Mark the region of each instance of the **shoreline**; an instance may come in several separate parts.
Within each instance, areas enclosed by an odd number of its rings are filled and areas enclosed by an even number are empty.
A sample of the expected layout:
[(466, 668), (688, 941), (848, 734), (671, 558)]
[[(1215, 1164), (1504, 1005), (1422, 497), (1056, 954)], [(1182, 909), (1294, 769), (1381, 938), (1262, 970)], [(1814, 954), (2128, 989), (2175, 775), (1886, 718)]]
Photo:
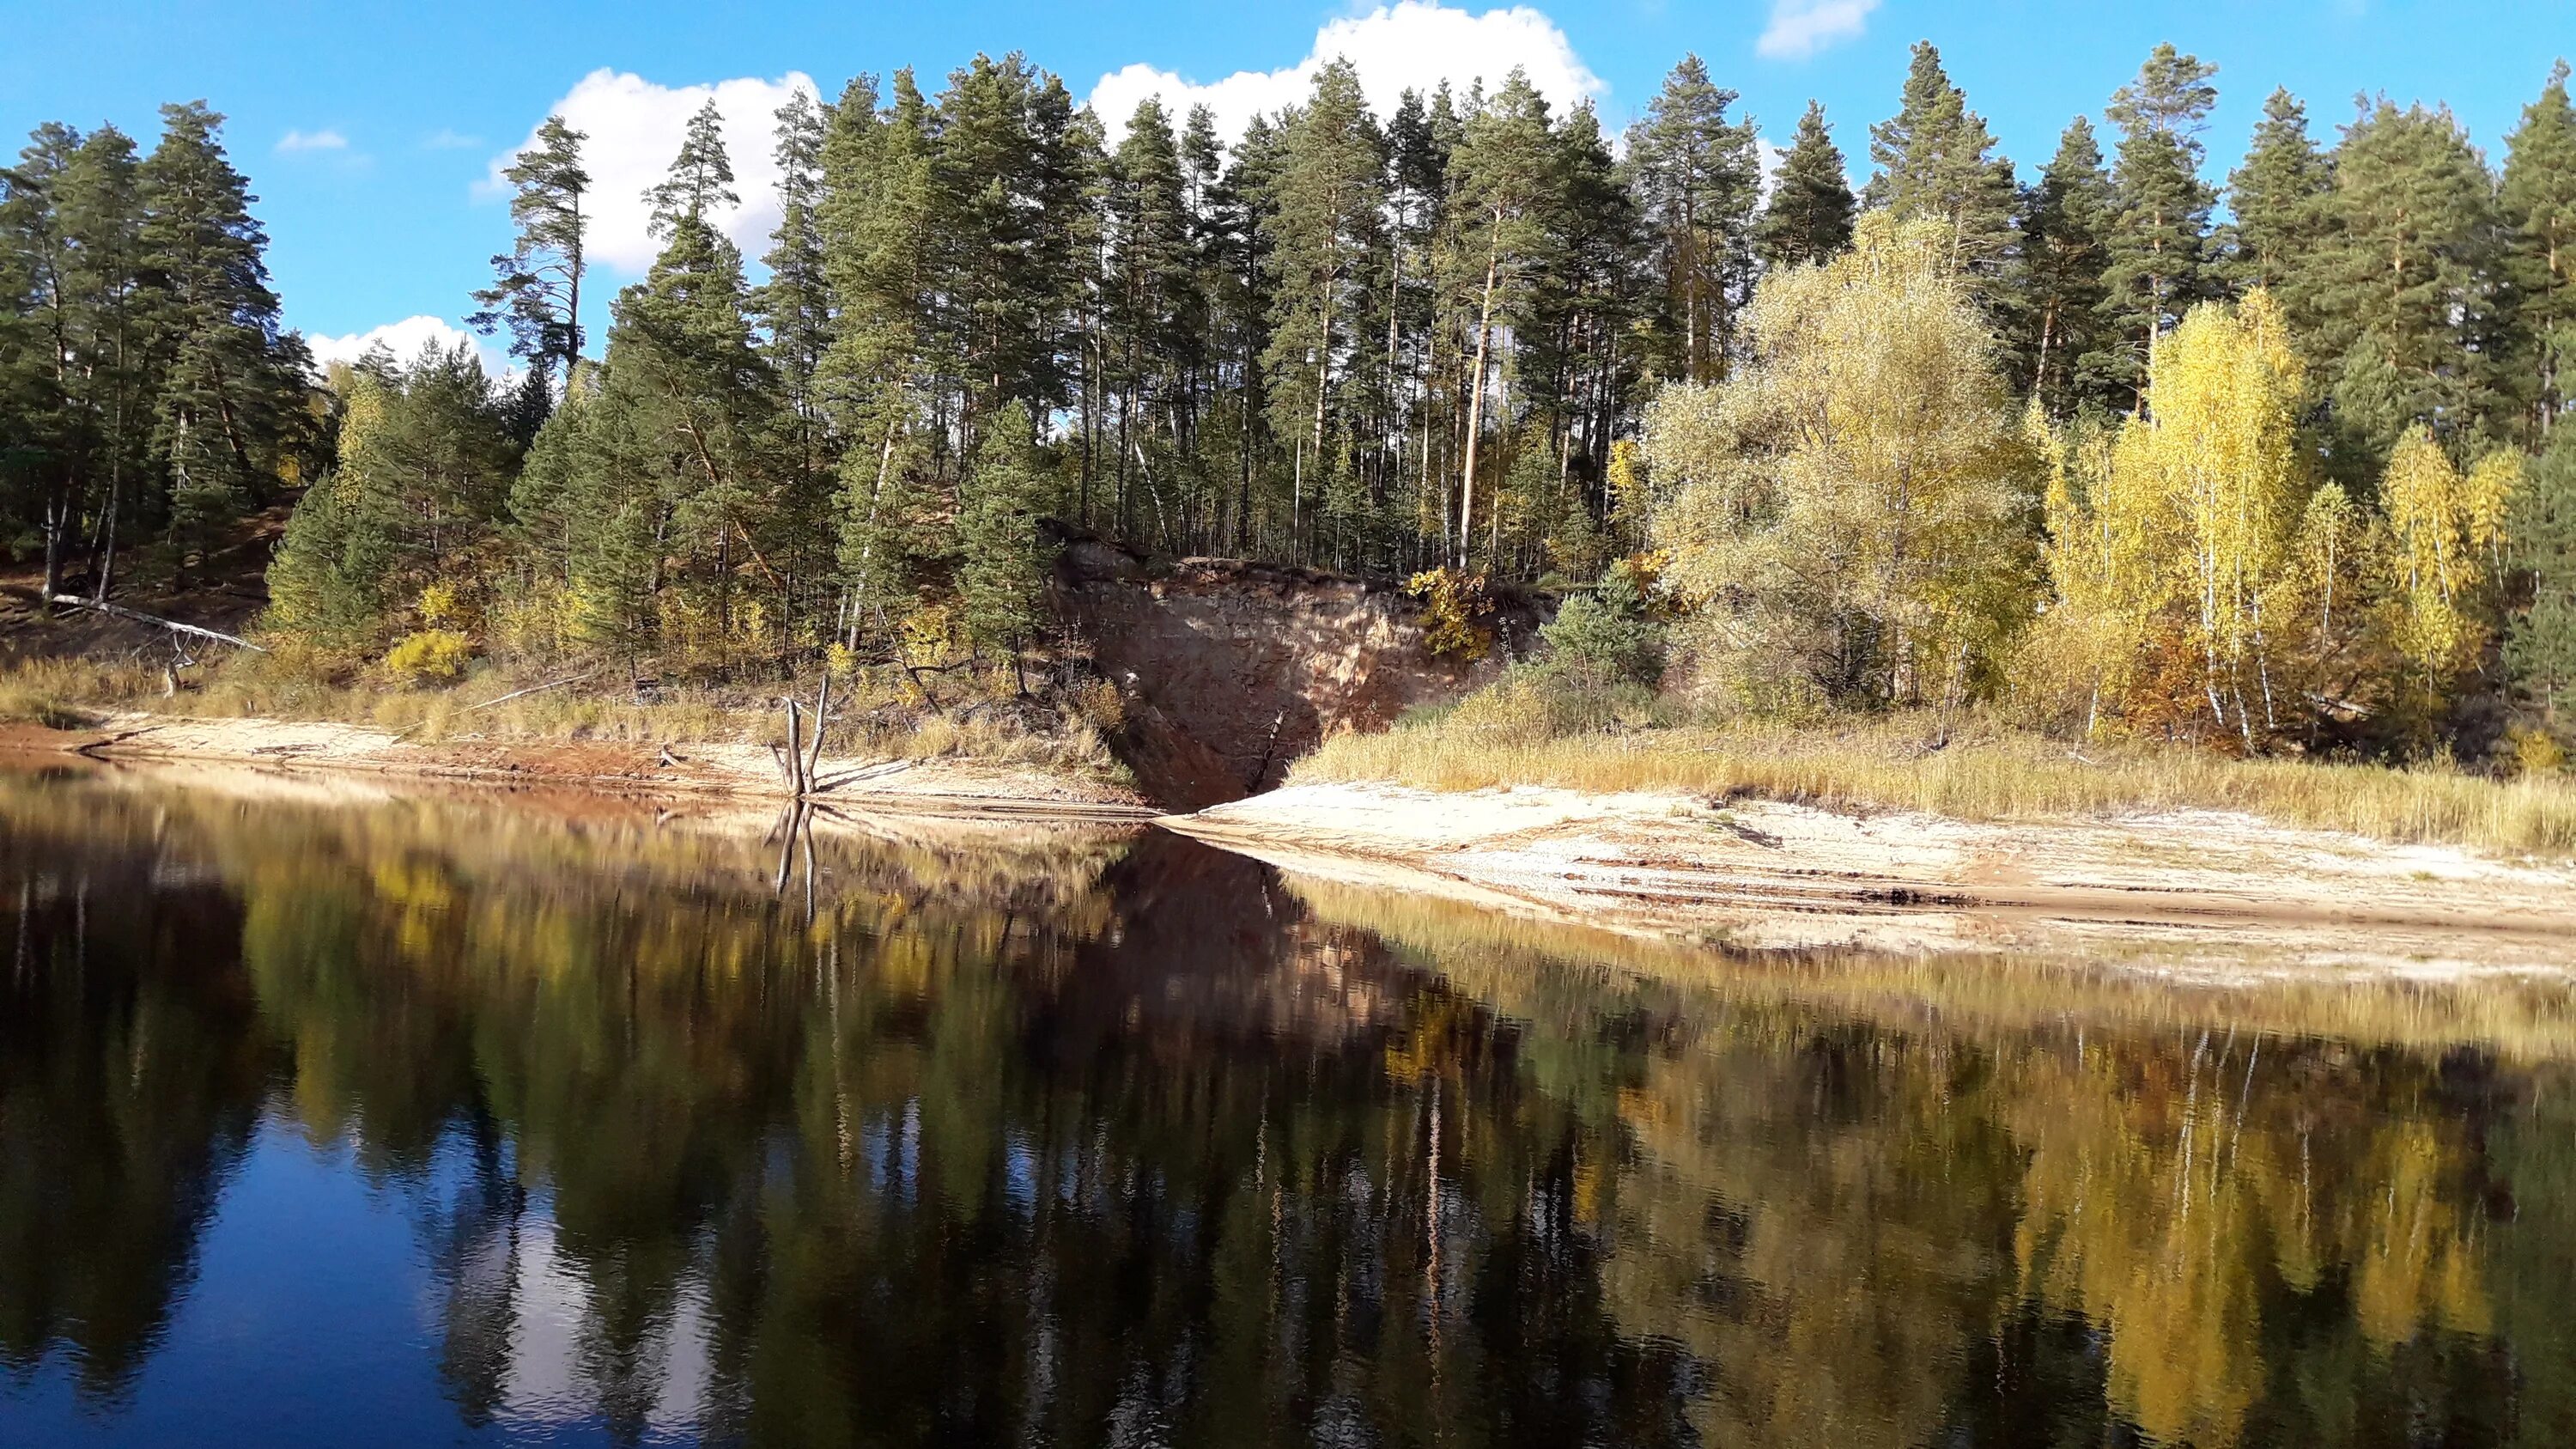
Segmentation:
[[(395, 731), (348, 723), (254, 718), (206, 718), (130, 712), (110, 715), (93, 727), (62, 731), (37, 725), (0, 725), (0, 754), (24, 759), (75, 758), (103, 765), (213, 764), (299, 774), (363, 775), (487, 787), (564, 789), (644, 800), (765, 797), (784, 808), (791, 799), (766, 746), (724, 742), (685, 744), (613, 741), (459, 740), (411, 744)], [(918, 814), (1143, 824), (1162, 813), (1131, 790), (1031, 768), (943, 758), (923, 760), (825, 755), (810, 803), (869, 806)]]
[(1750, 799), (1719, 801), (1673, 793), (1597, 794), (1530, 786), (1444, 793), (1382, 783), (1300, 785), (1158, 824), (1318, 880), (1431, 895), (1532, 918), (1642, 935), (1695, 936), (1759, 950), (1854, 946), (1910, 951), (2037, 945), (2066, 948), (2153, 937), (2192, 948), (2285, 947), (2317, 960), (2439, 975), (2465, 970), (2568, 971), (2576, 962), (2576, 862), (2501, 859), (2457, 846), (2389, 843), (2336, 832), (2280, 826), (2246, 814), (2201, 809), (1990, 824), (1895, 810), (1861, 813)]
[[(965, 820), (1159, 827), (1314, 881), (1424, 895), (1508, 915), (1637, 937), (1710, 942), (1760, 951), (1855, 947), (1913, 953), (1997, 947), (2088, 950), (2149, 939), (2230, 956), (2252, 946), (2379, 974), (2576, 971), (2576, 861), (2504, 858), (2456, 845), (2394, 843), (2210, 809), (2137, 811), (2033, 821), (1977, 822), (1911, 811), (1836, 809), (1747, 798), (1715, 800), (1678, 792), (1591, 793), (1535, 785), (1443, 792), (1374, 781), (1295, 785), (1192, 813), (1164, 813), (1132, 790), (1028, 767), (963, 761), (825, 757), (813, 806)], [(397, 731), (342, 723), (135, 713), (74, 730), (0, 724), (0, 758), (156, 768), (215, 766), (277, 778), (367, 777), (636, 802), (704, 801), (785, 809), (790, 799), (766, 746), (523, 740), (405, 741)]]

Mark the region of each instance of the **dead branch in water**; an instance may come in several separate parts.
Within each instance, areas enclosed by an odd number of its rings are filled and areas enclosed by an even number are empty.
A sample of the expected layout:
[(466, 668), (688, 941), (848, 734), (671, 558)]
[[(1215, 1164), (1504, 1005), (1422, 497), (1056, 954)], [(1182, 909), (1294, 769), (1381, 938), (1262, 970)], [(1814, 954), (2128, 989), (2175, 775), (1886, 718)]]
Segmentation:
[(831, 672), (828, 665), (822, 672), (814, 713), (813, 737), (810, 750), (803, 769), (805, 793), (814, 793), (819, 787), (819, 773), (823, 749), (823, 738), (828, 719), (828, 708), (830, 697)]

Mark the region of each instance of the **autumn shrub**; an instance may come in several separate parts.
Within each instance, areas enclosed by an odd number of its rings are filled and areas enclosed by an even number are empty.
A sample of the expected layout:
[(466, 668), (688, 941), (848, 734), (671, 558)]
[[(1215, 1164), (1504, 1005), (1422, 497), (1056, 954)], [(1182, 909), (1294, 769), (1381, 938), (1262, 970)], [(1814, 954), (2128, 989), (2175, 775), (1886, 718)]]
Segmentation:
[(448, 629), (430, 628), (412, 633), (396, 643), (381, 662), (385, 675), (407, 685), (451, 682), (461, 676), (473, 655), (473, 643), (464, 635)]
[(1491, 620), (1495, 609), (1485, 575), (1445, 566), (1412, 574), (1404, 586), (1407, 595), (1421, 601), (1425, 650), (1435, 657), (1475, 664), (1490, 654), (1495, 639)]
[(2511, 728), (2507, 735), (2508, 750), (2515, 774), (2521, 778), (2549, 777), (2561, 774), (2567, 768), (2568, 750), (2554, 735), (2542, 728), (2528, 725)]

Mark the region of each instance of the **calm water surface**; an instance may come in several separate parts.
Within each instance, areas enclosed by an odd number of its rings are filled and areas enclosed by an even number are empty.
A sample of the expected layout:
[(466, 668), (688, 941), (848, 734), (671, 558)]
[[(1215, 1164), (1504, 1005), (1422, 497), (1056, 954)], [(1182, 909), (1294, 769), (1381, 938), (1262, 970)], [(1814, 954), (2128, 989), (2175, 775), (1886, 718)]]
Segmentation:
[(2566, 1445), (2576, 1434), (2576, 1000), (2562, 983), (2216, 990), (2065, 960), (1757, 953), (1635, 944), (1298, 880), (1167, 836), (828, 820), (803, 839), (564, 801), (298, 800), (299, 786), (0, 776), (0, 1444), (602, 1443), (1146, 1445)]

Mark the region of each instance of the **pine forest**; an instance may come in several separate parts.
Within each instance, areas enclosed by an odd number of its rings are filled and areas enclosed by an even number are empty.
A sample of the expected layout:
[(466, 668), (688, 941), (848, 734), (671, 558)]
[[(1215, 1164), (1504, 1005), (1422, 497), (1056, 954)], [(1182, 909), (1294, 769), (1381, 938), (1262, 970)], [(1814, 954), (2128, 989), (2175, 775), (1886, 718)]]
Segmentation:
[(1061, 689), (1080, 647), (1047, 606), (1056, 550), (1090, 536), (1158, 557), (1225, 556), (1401, 584), (1467, 654), (1494, 646), (1482, 620), (1506, 594), (1549, 602), (1547, 638), (1486, 703), (1558, 732), (1641, 725), (1685, 711), (1811, 719), (1847, 712), (1984, 710), (2069, 739), (2187, 741), (2218, 750), (2558, 770), (2576, 725), (2576, 133), (2563, 60), (2487, 149), (2441, 106), (2367, 99), (2339, 121), (2275, 91), (2232, 165), (2211, 128), (2215, 67), (2162, 45), (2046, 158), (2009, 158), (1926, 42), (1883, 119), (1806, 113), (1763, 129), (1697, 58), (1683, 59), (1622, 135), (1512, 74), (1373, 111), (1348, 63), (1322, 66), (1304, 100), (1228, 137), (1205, 109), (1098, 117), (1020, 55), (978, 59), (935, 84), (902, 69), (777, 113), (780, 220), (756, 258), (724, 232), (740, 189), (711, 103), (648, 196), (658, 255), (642, 279), (612, 290), (584, 252), (596, 203), (580, 132), (555, 118), (509, 166), (509, 225), (472, 315), (520, 364), (497, 378), (467, 348), (317, 367), (269, 283), (258, 203), (205, 102), (165, 106), (158, 139), (45, 124), (0, 182), (0, 541), (44, 569), (44, 594), (105, 601), (211, 571), (250, 518), (282, 516), (259, 630), (271, 669), (432, 684), (477, 668), (756, 685), (834, 670), (918, 682), (979, 669), (1020, 697)]

